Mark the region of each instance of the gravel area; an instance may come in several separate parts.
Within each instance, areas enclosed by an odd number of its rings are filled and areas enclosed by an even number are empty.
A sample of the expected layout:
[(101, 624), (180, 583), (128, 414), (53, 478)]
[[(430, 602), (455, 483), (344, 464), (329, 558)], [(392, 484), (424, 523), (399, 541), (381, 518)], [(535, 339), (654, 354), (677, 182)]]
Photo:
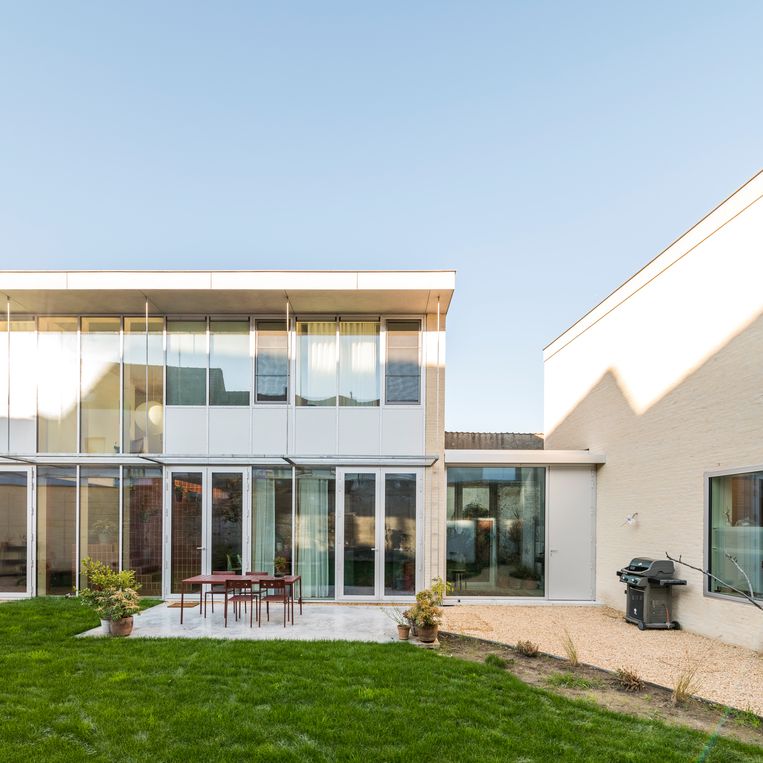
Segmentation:
[(494, 606), (464, 605), (444, 608), (443, 630), (514, 645), (519, 640), (529, 640), (537, 643), (541, 651), (564, 657), (565, 653), (562, 643), (566, 630), (574, 642), (580, 662), (610, 670), (625, 667), (633, 669), (645, 680), (671, 688), (677, 676), (693, 665), (697, 667), (695, 695), (706, 699), (763, 715), (763, 655), (741, 647), (724, 644), (702, 636), (682, 631), (639, 631), (637, 627), (624, 621), (622, 613), (605, 607), (577, 606)]

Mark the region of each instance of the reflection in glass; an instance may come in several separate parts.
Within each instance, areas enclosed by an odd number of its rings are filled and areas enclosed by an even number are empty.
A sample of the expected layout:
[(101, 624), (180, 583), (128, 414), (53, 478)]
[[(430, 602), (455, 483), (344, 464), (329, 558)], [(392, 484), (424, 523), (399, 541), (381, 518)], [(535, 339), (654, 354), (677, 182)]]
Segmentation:
[(250, 405), (251, 367), (249, 325), (248, 321), (213, 321), (210, 324), (210, 405)]
[(79, 383), (78, 330), (78, 319), (69, 317), (40, 317), (39, 322), (38, 347), (38, 452), (73, 453), (77, 452), (77, 402)]
[(379, 336), (380, 326), (378, 322), (366, 322), (354, 321), (339, 323), (339, 345), (340, 349), (339, 366), (339, 401), (341, 406), (378, 406), (380, 401), (379, 364)]
[(256, 325), (257, 331), (256, 378), (256, 402), (286, 402), (288, 387), (288, 338), (285, 321), (258, 321)]
[[(710, 590), (728, 595), (739, 596), (731, 587), (748, 592), (751, 584), (754, 597), (763, 597), (763, 471), (744, 473), (710, 478), (710, 572), (720, 580), (713, 579), (709, 580)], [(745, 577), (729, 556), (733, 557), (749, 579), (749, 584)]]
[(81, 453), (119, 453), (120, 362), (120, 341), (121, 319), (112, 317), (83, 317), (81, 328), (80, 410), (81, 414)]
[(242, 572), (242, 536), (243, 482), (243, 474), (237, 473), (212, 472), (211, 477), (211, 570), (232, 570), (238, 573)]
[[(119, 554), (119, 468), (89, 468), (81, 467), (80, 472), (80, 561), (87, 557), (103, 563), (114, 570), (118, 570)], [(80, 573), (80, 587), (87, 586), (87, 575)]]
[(23, 472), (0, 471), (0, 593), (25, 593), (27, 589), (27, 473)]
[(171, 593), (180, 593), (182, 580), (202, 573), (202, 472), (172, 472), (171, 514)]
[(545, 568), (545, 469), (541, 467), (509, 467), (501, 468), (448, 468), (447, 519), (447, 577), (455, 586), (457, 595), (543, 596)]
[(76, 469), (72, 467), (61, 468), (40, 466), (37, 470), (37, 595), (54, 595), (71, 593), (76, 585)]
[(332, 322), (297, 322), (299, 361), (299, 375), (296, 404), (302, 406), (332, 406), (336, 405), (337, 369), (336, 324)]
[(386, 324), (387, 356), (386, 365), (386, 403), (420, 403), (420, 367), (419, 354), (420, 322), (409, 320), (389, 320)]
[(334, 563), (335, 559), (335, 479), (334, 470), (324, 469), (297, 469), (296, 555), (294, 573), (302, 576), (304, 596), (308, 598), (325, 598), (334, 596), (335, 584)]
[(275, 558), (280, 556), (287, 560), (287, 567), (291, 571), (292, 552), (292, 469), (272, 469), (254, 467), (252, 474), (252, 549), (251, 570), (273, 572)]
[(206, 320), (167, 320), (167, 405), (206, 405), (207, 353)]
[(416, 501), (417, 493), (416, 474), (388, 473), (385, 477), (385, 584), (385, 595), (415, 594), (416, 548)]
[(126, 317), (124, 323), (124, 453), (162, 453), (164, 365), (163, 335), (164, 323), (163, 318), (149, 317), (147, 332), (145, 317)]
[(376, 478), (374, 473), (346, 473), (344, 479), (344, 594), (373, 596), (375, 592), (375, 561), (376, 503), (375, 498)]
[(145, 596), (162, 596), (162, 472), (160, 468), (123, 467), (123, 568), (134, 570), (137, 580), (142, 586), (140, 593)]
[(37, 388), (36, 349), (36, 325), (34, 320), (24, 319), (11, 319), (9, 333), (7, 320), (0, 320), (0, 447), (9, 447), (13, 452), (15, 442), (33, 440), (36, 427)]

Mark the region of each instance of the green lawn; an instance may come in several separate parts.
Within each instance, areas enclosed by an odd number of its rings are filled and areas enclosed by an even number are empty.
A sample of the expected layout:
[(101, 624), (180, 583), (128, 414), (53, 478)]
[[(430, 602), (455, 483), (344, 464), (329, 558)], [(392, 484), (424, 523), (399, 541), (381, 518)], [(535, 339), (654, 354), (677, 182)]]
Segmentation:
[[(622, 716), (529, 687), (496, 668), (445, 657), (408, 645), (190, 640), (73, 639), (73, 635), (98, 624), (96, 617), (74, 600), (40, 599), (0, 605), (0, 761), (74, 761), (84, 759), (111, 761), (325, 761), (329, 760), (408, 761), (688, 761), (697, 759), (708, 741), (703, 734)], [(706, 761), (762, 761), (762, 750), (719, 739)]]

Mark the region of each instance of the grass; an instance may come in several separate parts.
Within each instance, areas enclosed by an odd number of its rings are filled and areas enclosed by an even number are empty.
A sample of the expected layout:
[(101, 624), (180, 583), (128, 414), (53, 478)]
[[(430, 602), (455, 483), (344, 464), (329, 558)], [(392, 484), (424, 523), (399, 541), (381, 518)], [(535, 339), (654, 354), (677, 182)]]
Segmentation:
[(573, 667), (577, 667), (579, 664), (579, 659), (577, 649), (575, 644), (567, 629), (564, 629), (564, 634), (562, 638), (562, 645), (568, 660)]
[[(73, 639), (72, 635), (97, 625), (97, 618), (75, 600), (39, 599), (0, 605), (0, 748), (3, 761), (114, 761), (397, 761), (420, 760), (464, 761), (549, 760), (580, 761), (693, 761), (709, 741), (705, 734), (608, 712), (589, 703), (573, 701), (524, 684), (506, 672), (402, 644), (263, 642), (168, 639)], [(760, 749), (719, 738), (710, 751), (707, 761), (760, 761)]]
[(601, 686), (601, 682), (596, 681), (577, 676), (569, 672), (557, 672), (549, 675), (546, 680), (548, 684), (552, 686), (584, 690), (591, 689)]

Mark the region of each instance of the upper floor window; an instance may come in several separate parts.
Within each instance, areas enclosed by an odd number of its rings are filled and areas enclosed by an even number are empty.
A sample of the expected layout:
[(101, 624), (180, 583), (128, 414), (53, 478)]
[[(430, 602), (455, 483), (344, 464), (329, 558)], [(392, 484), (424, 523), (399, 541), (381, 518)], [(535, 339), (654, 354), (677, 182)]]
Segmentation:
[(206, 405), (207, 351), (206, 320), (167, 320), (167, 347), (166, 392), (168, 405)]
[(250, 401), (251, 369), (249, 330), (249, 320), (226, 321), (210, 320), (210, 365), (209, 369), (210, 405), (233, 405), (248, 406)]
[(730, 586), (749, 593), (748, 583), (739, 568), (749, 577), (754, 596), (763, 598), (763, 472), (759, 471), (710, 478), (710, 546), (709, 571), (720, 580), (709, 579), (710, 590), (717, 593), (739, 596)]
[(315, 321), (297, 323), (299, 374), (296, 402), (301, 406), (344, 406), (378, 406), (380, 402), (379, 355), (379, 339), (380, 325), (378, 321)]
[(285, 320), (261, 320), (256, 323), (257, 333), (256, 364), (256, 402), (286, 402), (288, 398), (288, 338)]
[(386, 370), (386, 402), (394, 404), (417, 404), (421, 402), (420, 387), (420, 349), (419, 345), (420, 329), (420, 322), (416, 320), (387, 320), (386, 327), (387, 359)]

